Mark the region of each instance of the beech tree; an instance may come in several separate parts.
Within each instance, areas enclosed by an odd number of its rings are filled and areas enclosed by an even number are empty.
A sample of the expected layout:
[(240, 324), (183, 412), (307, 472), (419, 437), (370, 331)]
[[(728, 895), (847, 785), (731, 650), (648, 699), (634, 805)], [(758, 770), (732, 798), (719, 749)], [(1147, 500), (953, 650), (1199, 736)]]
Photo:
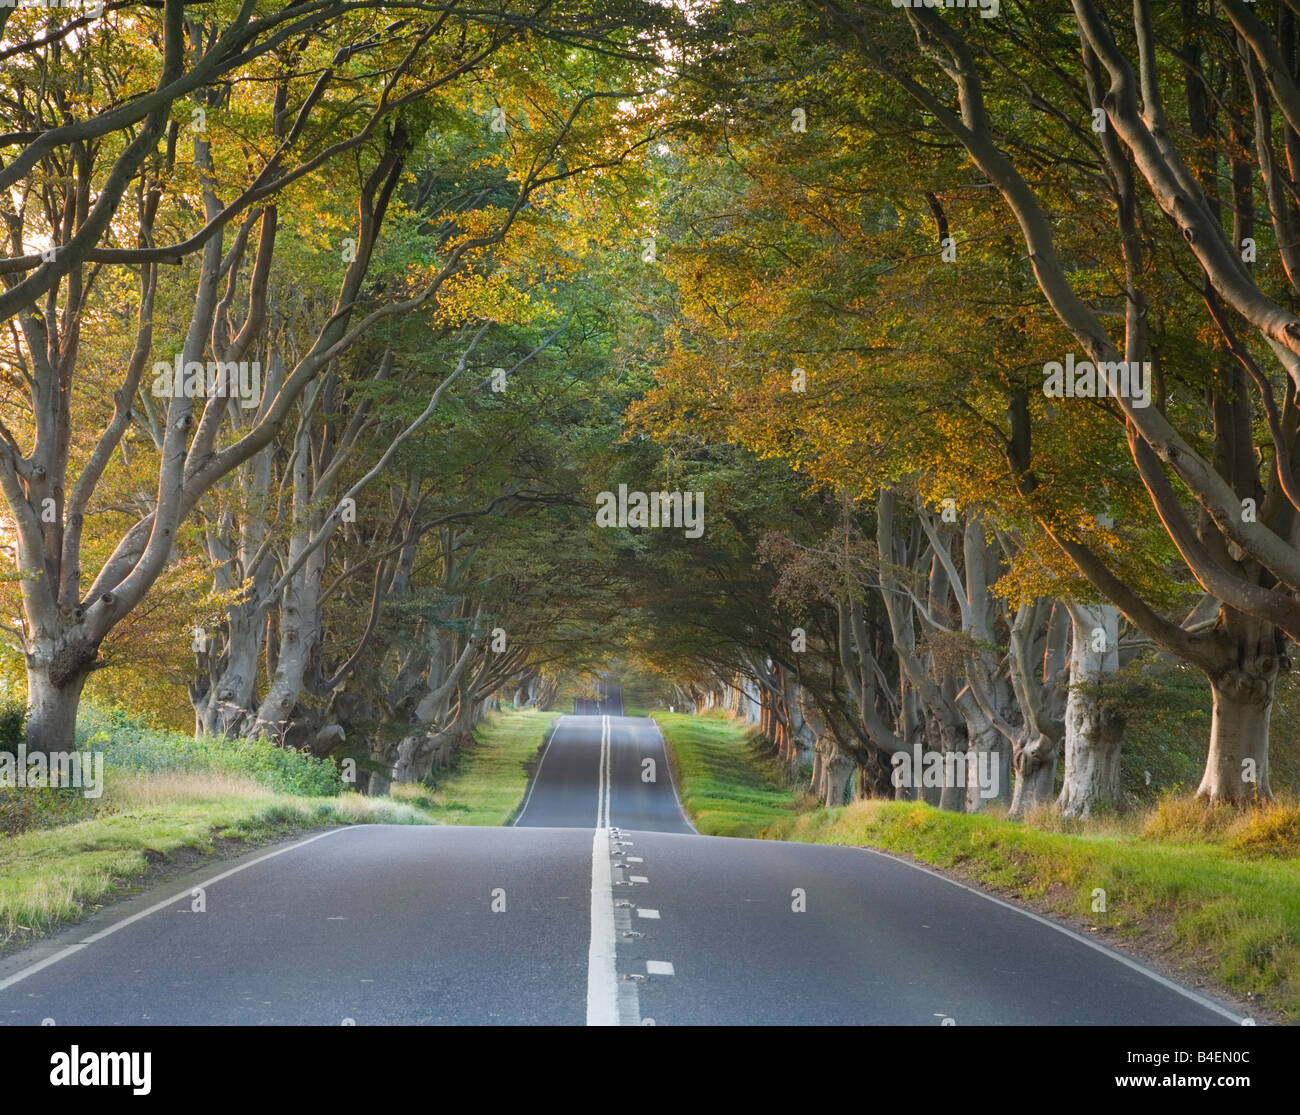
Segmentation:
[[(69, 747), (80, 693), (108, 634), (139, 605), (171, 561), (179, 530), (214, 483), (255, 459), (281, 434), (311, 384), (378, 323), (436, 302), (447, 282), (505, 235), (535, 190), (556, 179), (560, 142), (594, 94), (583, 91), (524, 162), (507, 201), (476, 227), (460, 226), (401, 283), (379, 291), (366, 282), (386, 218), (412, 152), (431, 124), (430, 99), (483, 67), (507, 42), (530, 33), (633, 57), (632, 32), (617, 10), (600, 17), (580, 5), (554, 24), (532, 10), (480, 11), (454, 2), (424, 6), (320, 2), (258, 15), (256, 3), (192, 6), (168, 0), (157, 10), (109, 5), (103, 17), (44, 17), (4, 11), (8, 160), (1, 169), (9, 256), (0, 262), (0, 313), (10, 325), (4, 357), (13, 386), (0, 431), (0, 482), (12, 521), (21, 582), (31, 746), (45, 750)], [(335, 204), (352, 203), (354, 214), (339, 241), (333, 298), (288, 359), (267, 321), (278, 240), (311, 218), (310, 190), (326, 184)], [(82, 574), (83, 533), (120, 451), (138, 451), (137, 418), (151, 444), (157, 468), (151, 491), (120, 517), (121, 534), (98, 568)], [(119, 375), (86, 366), (84, 339), (98, 323), (121, 317), (122, 285), (109, 283), (120, 267), (134, 277), (134, 337)], [(154, 317), (179, 272), (192, 300), (180, 343), (157, 334)], [(232, 400), (234, 370), (250, 362), (266, 372), (258, 397)], [(103, 432), (85, 454), (73, 453), (74, 435), (98, 424)], [(176, 364), (175, 382), (159, 371), (159, 350)], [(292, 213), (279, 202), (296, 191)]]

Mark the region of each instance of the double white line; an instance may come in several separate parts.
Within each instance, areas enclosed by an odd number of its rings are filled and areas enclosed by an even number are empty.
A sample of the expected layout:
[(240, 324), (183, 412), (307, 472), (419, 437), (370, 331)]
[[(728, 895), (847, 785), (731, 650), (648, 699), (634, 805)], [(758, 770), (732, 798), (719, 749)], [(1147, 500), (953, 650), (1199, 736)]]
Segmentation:
[(590, 916), (591, 931), (589, 947), (587, 998), (587, 1025), (619, 1025), (618, 982), (615, 953), (615, 931), (609, 837), (610, 809), (611, 724), (608, 716), (602, 716), (598, 787), (598, 807), (592, 851), (592, 874)]
[(597, 829), (610, 827), (611, 761), (611, 742), (612, 728), (609, 716), (602, 716), (602, 730), (600, 748), (600, 759), (598, 785), (598, 807), (596, 825)]

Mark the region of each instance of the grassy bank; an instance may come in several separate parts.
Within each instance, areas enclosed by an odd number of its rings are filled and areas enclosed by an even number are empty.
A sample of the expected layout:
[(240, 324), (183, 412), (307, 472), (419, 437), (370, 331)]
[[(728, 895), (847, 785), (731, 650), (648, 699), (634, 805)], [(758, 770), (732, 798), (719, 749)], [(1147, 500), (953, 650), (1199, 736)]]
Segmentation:
[(1032, 824), (1011, 822), (996, 816), (952, 814), (914, 803), (867, 801), (831, 810), (796, 805), (777, 769), (755, 748), (742, 724), (720, 717), (659, 716), (683, 783), (695, 783), (684, 804), (701, 831), (873, 848), (908, 857), (1030, 905), (1112, 943), (1124, 945), (1186, 979), (1199, 976), (1219, 988), (1254, 1000), (1292, 1022), (1300, 1017), (1300, 806), (1288, 802), (1266, 811), (1244, 815), (1228, 809), (1209, 811), (1183, 797), (1168, 797), (1147, 812), (1085, 824), (1066, 824), (1045, 814)]
[(348, 791), (335, 763), (259, 741), (195, 740), (181, 733), (155, 730), (123, 714), (89, 709), (78, 730), (78, 748), (105, 754), (105, 785), (99, 798), (89, 798), (70, 788), (0, 789), (0, 880), (0, 948), (15, 946), (137, 890), (154, 866), (176, 860), (183, 849), (206, 855), (237, 842), (253, 845), (324, 826), (360, 823), (492, 825), (506, 823), (522, 800), (530, 770), (554, 713), (504, 712), (482, 724), (458, 763), (432, 790), (423, 786), (397, 786), (391, 798), (370, 798)]
[(724, 836), (759, 836), (766, 827), (792, 816), (796, 808), (795, 788), (781, 764), (770, 759), (737, 722), (719, 715), (698, 716), (657, 712), (654, 717), (667, 741), (677, 789), (690, 818), (701, 834)]
[(109, 901), (134, 892), (152, 864), (171, 858), (182, 848), (211, 853), (219, 839), (260, 843), (310, 828), (351, 823), (430, 823), (419, 810), (384, 799), (370, 799), (351, 793), (331, 797), (293, 795), (270, 790), (253, 780), (222, 773), (161, 773), (122, 777), (110, 783), (103, 810), (91, 819), (59, 827), (34, 829), (0, 840), (0, 947), (15, 945), (48, 932), (63, 922), (81, 919)]
[(395, 800), (424, 809), (442, 823), (460, 825), (502, 825), (510, 822), (522, 802), (530, 775), (550, 726), (559, 713), (528, 710), (507, 710), (492, 715), (476, 728), (473, 745), (463, 750), (454, 768), (437, 776), (433, 788), (421, 785), (394, 786), (392, 793)]

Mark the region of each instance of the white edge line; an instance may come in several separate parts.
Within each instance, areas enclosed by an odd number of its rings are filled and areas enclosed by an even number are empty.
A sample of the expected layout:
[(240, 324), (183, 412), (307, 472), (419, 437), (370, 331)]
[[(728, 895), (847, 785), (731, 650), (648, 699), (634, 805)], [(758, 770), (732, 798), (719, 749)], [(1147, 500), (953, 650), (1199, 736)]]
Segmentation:
[(874, 848), (846, 845), (916, 869), (998, 905), (1023, 915), (1051, 928), (1128, 967), (1239, 1025), (1245, 1016), (1239, 1015), (1209, 998), (1181, 985), (1122, 953), (1088, 937), (1065, 925), (1027, 909), (989, 894), (977, 888), (955, 880), (939, 872)]
[(552, 726), (552, 730), (547, 739), (540, 756), (537, 767), (533, 774), (527, 793), (511, 825), (516, 827), (527, 808), (540, 775), (544, 760), (549, 751), (552, 742), (559, 729), (560, 722), (567, 717), (565, 713), (557, 717)]
[(591, 925), (588, 960), (586, 1025), (591, 1026), (615, 1026), (619, 1024), (618, 1001), (618, 985), (615, 955), (615, 934), (608, 829), (597, 828), (593, 836), (590, 917)]
[(254, 858), (191, 886), (182, 892), (112, 924), (104, 929), (29, 966), (0, 981), (0, 992), (33, 974), (53, 964), (69, 955), (103, 939), (133, 923), (171, 906), (190, 897), (195, 889), (208, 887), (255, 865), (324, 838), (360, 826), (341, 826)]
[(671, 760), (667, 743), (660, 726), (653, 716), (647, 717), (654, 726), (660, 737), (665, 759), (665, 763), (668, 769), (670, 786), (682, 817), (693, 834), (700, 835), (684, 808), (673, 777)]

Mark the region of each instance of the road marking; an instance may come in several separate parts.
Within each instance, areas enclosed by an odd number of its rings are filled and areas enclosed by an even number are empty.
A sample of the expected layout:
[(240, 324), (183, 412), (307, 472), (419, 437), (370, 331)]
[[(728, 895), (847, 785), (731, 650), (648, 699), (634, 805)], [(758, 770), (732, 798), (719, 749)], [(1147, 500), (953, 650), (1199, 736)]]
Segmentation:
[(600, 759), (598, 777), (598, 805), (596, 825), (598, 829), (610, 829), (611, 766), (611, 742), (612, 732), (610, 718), (602, 715), (601, 726)]
[(653, 919), (660, 919), (660, 914), (657, 909), (647, 908), (638, 908), (637, 915), (642, 918)]
[(562, 715), (557, 718), (541, 754), (536, 771), (534, 771), (532, 781), (522, 805), (511, 826), (517, 826), (528, 806), (540, 776), (541, 770), (552, 743), (559, 729), (560, 723), (566, 717)]
[(605, 715), (604, 720), (605, 744), (605, 828), (611, 827), (612, 792), (612, 719)]
[(597, 827), (593, 838), (590, 916), (591, 930), (588, 959), (587, 1002), (587, 1026), (619, 1025), (618, 982), (615, 957), (615, 933), (608, 830)]
[(649, 882), (648, 877), (637, 875), (629, 876), (630, 882), (644, 884)]
[(248, 868), (332, 835), (351, 830), (348, 828), (335, 828), (255, 858), (188, 887), (185, 891), (127, 917), (84, 939), (80, 942), (67, 946), (50, 956), (0, 981), (0, 992), (5, 989), (82, 949), (109, 936), (131, 924), (155, 913), (191, 899), (195, 889), (205, 889)]
[(648, 975), (666, 975), (670, 976), (674, 975), (674, 965), (670, 962), (648, 960), (646, 963), (646, 970)]
[(626, 859), (628, 863), (643, 863), (644, 861), (643, 857), (632, 856), (628, 856)]

